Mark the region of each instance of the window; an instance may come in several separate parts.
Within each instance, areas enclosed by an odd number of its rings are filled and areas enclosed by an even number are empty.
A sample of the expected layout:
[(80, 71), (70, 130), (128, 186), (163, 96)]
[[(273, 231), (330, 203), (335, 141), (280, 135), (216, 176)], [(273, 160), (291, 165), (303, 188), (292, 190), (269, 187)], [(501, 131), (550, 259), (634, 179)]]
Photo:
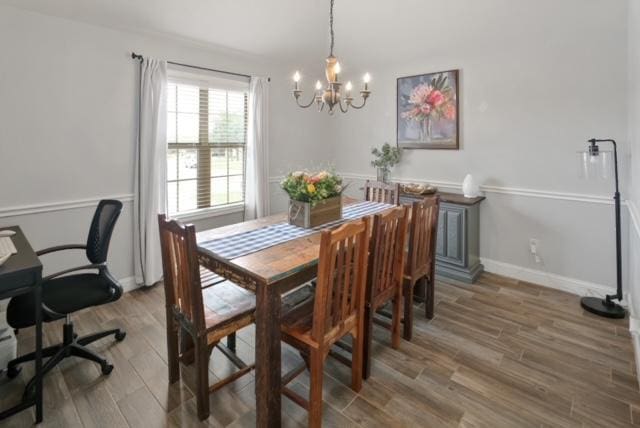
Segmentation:
[(227, 206), (242, 203), (244, 199), (245, 152), (247, 137), (247, 117), (248, 87), (247, 83), (217, 78), (206, 79), (184, 78), (183, 73), (170, 73), (167, 98), (167, 138), (168, 142), (167, 181), (168, 211), (173, 215), (204, 209)]

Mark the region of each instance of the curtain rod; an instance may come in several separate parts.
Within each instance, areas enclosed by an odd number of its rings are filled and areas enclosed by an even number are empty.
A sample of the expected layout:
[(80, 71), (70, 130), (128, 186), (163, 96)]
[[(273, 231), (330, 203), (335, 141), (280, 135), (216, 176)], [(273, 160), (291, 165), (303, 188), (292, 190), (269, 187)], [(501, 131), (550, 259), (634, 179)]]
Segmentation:
[[(171, 61), (167, 61), (168, 65), (169, 64), (203, 70), (232, 75), (248, 78), (250, 79), (252, 76), (240, 73), (239, 73), (209, 68), (204, 67), (185, 64)], [(142, 55), (132, 52), (131, 57), (138, 60), (142, 62), (144, 58)], [(267, 77), (267, 81), (271, 81), (270, 77)]]

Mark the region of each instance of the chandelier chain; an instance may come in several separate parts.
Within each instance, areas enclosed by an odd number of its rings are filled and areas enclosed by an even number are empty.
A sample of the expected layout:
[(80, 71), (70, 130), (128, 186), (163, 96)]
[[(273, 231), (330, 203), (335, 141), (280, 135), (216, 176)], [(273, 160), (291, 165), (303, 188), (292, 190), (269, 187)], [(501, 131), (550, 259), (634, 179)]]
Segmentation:
[(334, 27), (333, 29), (334, 21), (333, 14), (334, 4), (334, 0), (330, 0), (330, 56), (333, 56), (334, 46)]

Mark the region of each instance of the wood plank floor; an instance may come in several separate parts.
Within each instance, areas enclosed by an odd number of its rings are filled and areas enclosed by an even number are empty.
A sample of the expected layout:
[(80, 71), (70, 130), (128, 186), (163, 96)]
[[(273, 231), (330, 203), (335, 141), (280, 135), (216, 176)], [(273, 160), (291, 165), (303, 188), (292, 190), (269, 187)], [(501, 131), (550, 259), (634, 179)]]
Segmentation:
[[(414, 341), (401, 343), (400, 351), (391, 350), (387, 332), (376, 327), (372, 375), (358, 395), (349, 389), (349, 370), (329, 358), (324, 382), (325, 426), (432, 427), (535, 427), (560, 426), (579, 427), (640, 425), (640, 399), (627, 320), (604, 320), (581, 311), (577, 296), (485, 273), (475, 285), (438, 281), (436, 289), (436, 317), (427, 323), (421, 307), (416, 306)], [(53, 371), (45, 380), (45, 426), (68, 427), (142, 427), (182, 426), (253, 427), (255, 418), (253, 374), (241, 378), (211, 396), (211, 416), (203, 425), (197, 420), (191, 368), (182, 368), (182, 382), (168, 386), (162, 288), (133, 291), (114, 304), (88, 310), (74, 317), (80, 335), (112, 326), (123, 326), (129, 334), (122, 344), (106, 339), (94, 346), (116, 366), (110, 377), (101, 376), (97, 364), (69, 359)], [(22, 383), (34, 372), (28, 365), (16, 381), (0, 380), (0, 405), (6, 406), (20, 397)], [(305, 426), (307, 412), (283, 397), (284, 426)], [(244, 360), (253, 361), (253, 328), (240, 331), (239, 351)], [(216, 350), (210, 363), (211, 381), (230, 372), (232, 366)], [(22, 427), (32, 425), (33, 412), (25, 412), (2, 422), (0, 426)], [(60, 342), (60, 322), (45, 326), (45, 342)], [(25, 330), (19, 333), (19, 353), (32, 349), (33, 331)], [(299, 363), (299, 355), (284, 346), (282, 363), (287, 367)], [(306, 393), (310, 381), (305, 373), (292, 384), (294, 389)]]

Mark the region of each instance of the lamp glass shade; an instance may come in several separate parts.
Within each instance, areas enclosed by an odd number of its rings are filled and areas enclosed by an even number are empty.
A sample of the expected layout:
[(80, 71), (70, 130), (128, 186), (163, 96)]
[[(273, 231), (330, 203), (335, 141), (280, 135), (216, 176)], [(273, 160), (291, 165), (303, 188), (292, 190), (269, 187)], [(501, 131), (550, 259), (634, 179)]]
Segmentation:
[(578, 152), (579, 166), (579, 178), (587, 180), (607, 180), (613, 177), (613, 155), (611, 151), (605, 151), (601, 150), (595, 155), (588, 150)]

